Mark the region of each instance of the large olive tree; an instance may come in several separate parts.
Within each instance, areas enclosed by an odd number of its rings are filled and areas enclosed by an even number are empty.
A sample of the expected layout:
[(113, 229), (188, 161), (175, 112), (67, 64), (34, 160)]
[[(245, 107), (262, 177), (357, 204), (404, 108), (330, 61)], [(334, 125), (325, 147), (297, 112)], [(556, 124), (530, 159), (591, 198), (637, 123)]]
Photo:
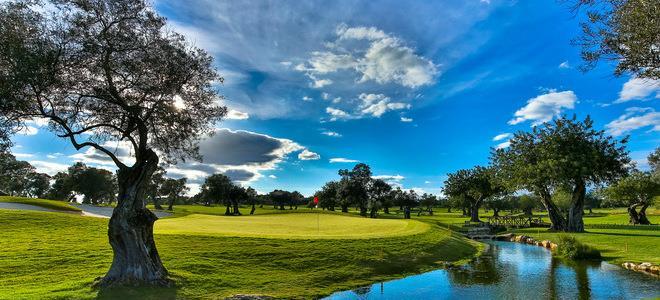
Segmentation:
[(646, 215), (646, 211), (648, 207), (654, 204), (655, 197), (660, 196), (660, 181), (654, 177), (650, 172), (642, 172), (636, 171), (603, 190), (604, 194), (607, 198), (608, 202), (619, 205), (625, 205), (629, 214), (629, 224), (638, 224), (647, 225), (651, 224)]
[[(517, 132), (511, 140), (508, 149), (495, 149), (491, 159), (501, 178), (508, 184), (510, 189), (524, 189), (536, 193), (547, 210), (554, 230), (578, 232), (584, 231), (583, 214), (587, 186), (612, 182), (627, 174), (630, 163), (630, 159), (625, 147), (626, 139), (619, 141), (607, 135), (601, 130), (594, 129), (592, 120), (588, 117), (582, 122), (573, 118), (563, 117), (535, 128), (530, 132)], [(571, 199), (566, 211), (562, 212), (552, 199), (552, 192), (558, 189), (570, 189)]]
[[(33, 1), (17, 1), (0, 4), (0, 132), (7, 136), (34, 118), (46, 118), (49, 122), (49, 129), (70, 142), (76, 150), (91, 148), (112, 160), (118, 169), (118, 203), (109, 222), (108, 235), (114, 255), (111, 267), (99, 283), (103, 286), (145, 283), (168, 286), (167, 271), (161, 261), (153, 237), (153, 225), (157, 217), (146, 208), (145, 186), (156, 169), (160, 159), (171, 162), (190, 157), (198, 158), (198, 138), (212, 131), (212, 125), (226, 114), (226, 108), (217, 105), (217, 93), (213, 84), (222, 80), (212, 66), (212, 59), (205, 51), (190, 46), (182, 36), (165, 28), (165, 19), (158, 15), (144, 0), (52, 0), (37, 8)], [(132, 158), (129, 163), (109, 146), (114, 142), (127, 144)]]
[(444, 182), (443, 193), (451, 197), (462, 197), (469, 201), (471, 214), (470, 222), (480, 222), (479, 215), (479, 209), (485, 200), (490, 197), (503, 192), (504, 188), (496, 178), (494, 170), (491, 168), (477, 166), (471, 169), (463, 169), (456, 172), (448, 174), (448, 179)]
[(609, 60), (616, 63), (615, 74), (631, 73), (638, 77), (660, 80), (660, 1), (654, 0), (572, 0), (575, 12), (584, 12), (584, 17), (581, 23), (583, 34), (573, 42), (582, 48), (582, 57), (586, 64), (582, 67), (584, 71), (593, 68), (599, 60)]

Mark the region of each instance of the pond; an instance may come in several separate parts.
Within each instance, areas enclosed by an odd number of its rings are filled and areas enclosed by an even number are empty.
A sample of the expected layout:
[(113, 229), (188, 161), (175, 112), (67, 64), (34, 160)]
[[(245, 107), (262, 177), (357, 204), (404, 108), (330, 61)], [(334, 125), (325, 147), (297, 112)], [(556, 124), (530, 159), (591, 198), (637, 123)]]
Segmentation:
[(651, 276), (630, 271), (605, 262), (577, 263), (565, 263), (551, 256), (551, 252), (542, 247), (510, 242), (495, 242), (488, 242), (488, 247), (483, 255), (464, 267), (433, 271), (396, 280), (380, 283), (350, 291), (337, 292), (324, 299), (487, 299), (639, 299), (660, 297), (660, 280)]

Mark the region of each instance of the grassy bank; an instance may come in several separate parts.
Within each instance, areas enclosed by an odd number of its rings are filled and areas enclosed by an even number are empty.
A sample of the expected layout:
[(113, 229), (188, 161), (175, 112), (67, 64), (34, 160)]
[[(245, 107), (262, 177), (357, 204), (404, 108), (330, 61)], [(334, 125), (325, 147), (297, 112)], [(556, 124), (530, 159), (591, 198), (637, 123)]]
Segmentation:
[[(265, 294), (283, 298), (311, 298), (326, 294), (408, 274), (421, 272), (437, 267), (441, 261), (456, 261), (468, 258), (475, 254), (480, 246), (432, 225), (425, 225), (431, 228), (421, 233), (383, 238), (355, 239), (275, 239), (218, 236), (198, 234), (160, 234), (156, 228), (156, 240), (164, 263), (177, 283), (176, 288), (158, 291), (153, 298), (220, 298), (236, 294)], [(0, 210), (0, 244), (4, 246), (0, 254), (0, 298), (16, 299), (27, 298), (92, 298), (97, 297), (120, 298), (126, 295), (110, 294), (98, 295), (97, 291), (90, 288), (94, 278), (102, 276), (109, 266), (112, 255), (106, 236), (107, 220), (65, 214), (23, 211)], [(126, 292), (142, 297), (155, 291), (139, 290)]]
[[(570, 235), (575, 237), (579, 241), (600, 251), (605, 260), (615, 264), (620, 264), (624, 262), (650, 262), (656, 264), (660, 264), (660, 230), (629, 229), (609, 228), (587, 228), (585, 233), (575, 233)], [(525, 229), (514, 230), (515, 234), (524, 234), (532, 237), (537, 240), (546, 240), (557, 241), (559, 233), (551, 233), (544, 229), (529, 228)]]
[[(572, 234), (581, 242), (600, 251), (605, 260), (615, 264), (620, 264), (624, 262), (649, 262), (660, 265), (660, 225), (646, 226), (641, 225), (635, 226), (628, 226), (628, 215), (625, 208), (614, 208), (612, 209), (594, 209), (592, 214), (587, 213), (584, 217), (585, 228), (587, 232)], [(423, 216), (417, 219), (436, 223), (442, 227), (448, 227), (458, 230), (468, 218), (462, 215), (460, 211), (448, 213), (444, 210), (437, 210), (434, 216)], [(532, 237), (537, 240), (549, 240), (556, 241), (559, 234), (550, 232), (543, 228), (529, 228), (525, 229), (515, 229), (511, 231), (517, 234), (524, 234)], [(654, 224), (660, 224), (660, 209), (649, 208), (646, 213), (650, 221)], [(482, 210), (480, 214), (484, 221), (486, 216), (492, 216), (492, 211), (486, 212)], [(548, 218), (540, 212), (536, 214)], [(501, 216), (509, 212), (500, 212)]]
[(82, 211), (78, 208), (70, 205), (66, 202), (62, 201), (51, 200), (31, 198), (18, 197), (8, 196), (0, 196), (0, 202), (18, 203), (32, 205), (55, 210), (66, 211), (72, 211), (77, 212)]

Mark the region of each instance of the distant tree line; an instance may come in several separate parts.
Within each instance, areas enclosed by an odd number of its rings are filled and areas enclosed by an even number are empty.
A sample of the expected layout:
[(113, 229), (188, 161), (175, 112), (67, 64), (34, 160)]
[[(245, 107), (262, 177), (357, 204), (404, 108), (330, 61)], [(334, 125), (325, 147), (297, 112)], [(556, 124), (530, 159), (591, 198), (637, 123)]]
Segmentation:
[(376, 218), (381, 210), (386, 214), (390, 214), (393, 207), (397, 207), (399, 212), (403, 212), (404, 218), (409, 219), (411, 215), (411, 209), (419, 208), (418, 215), (424, 212), (433, 215), (433, 208), (437, 206), (439, 201), (435, 195), (427, 194), (419, 195), (413, 190), (403, 191), (400, 186), (394, 187), (382, 179), (372, 177), (371, 169), (367, 164), (358, 163), (351, 170), (343, 169), (338, 171), (339, 181), (329, 181), (318, 191), (313, 196), (318, 198), (318, 207), (332, 211), (338, 208), (343, 212), (348, 212), (350, 207), (354, 207), (361, 215)]

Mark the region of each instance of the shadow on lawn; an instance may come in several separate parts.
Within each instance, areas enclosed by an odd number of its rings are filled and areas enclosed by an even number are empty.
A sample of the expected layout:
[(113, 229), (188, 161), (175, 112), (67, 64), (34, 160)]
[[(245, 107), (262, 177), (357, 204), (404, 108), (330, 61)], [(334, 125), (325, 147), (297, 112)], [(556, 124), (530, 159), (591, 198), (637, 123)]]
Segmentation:
[(163, 287), (148, 287), (132, 287), (110, 288), (99, 289), (96, 299), (104, 300), (119, 299), (127, 300), (131, 299), (150, 300), (164, 300), (177, 299), (177, 293), (178, 287), (176, 286), (167, 288)]

